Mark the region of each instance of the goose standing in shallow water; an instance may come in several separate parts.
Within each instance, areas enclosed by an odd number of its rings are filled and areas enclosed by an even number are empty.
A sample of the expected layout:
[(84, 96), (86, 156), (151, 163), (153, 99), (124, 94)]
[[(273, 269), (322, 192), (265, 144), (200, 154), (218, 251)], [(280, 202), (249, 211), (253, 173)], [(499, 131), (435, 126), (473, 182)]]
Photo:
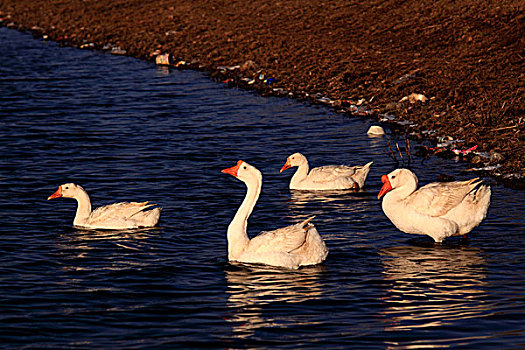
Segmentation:
[(116, 203), (100, 207), (92, 211), (90, 199), (86, 191), (79, 185), (72, 183), (68, 183), (59, 186), (57, 191), (47, 198), (48, 200), (61, 197), (76, 199), (78, 204), (75, 218), (73, 224), (76, 227), (88, 229), (112, 229), (117, 230), (141, 228), (152, 227), (158, 224), (161, 208), (156, 208), (146, 211), (146, 209), (155, 205), (147, 202), (126, 202)]
[(486, 216), (490, 202), (491, 190), (489, 186), (481, 184), (481, 181), (477, 178), (465, 181), (459, 181), (444, 183), (432, 183), (417, 189), (418, 180), (415, 174), (407, 169), (397, 169), (386, 175), (382, 176), (383, 185), (378, 195), (378, 199), (384, 196), (382, 207), (385, 214), (399, 230), (408, 233), (429, 235), (437, 243), (450, 236), (465, 235), (481, 223)]
[(294, 166), (298, 167), (290, 182), (290, 189), (305, 190), (332, 190), (355, 189), (359, 189), (363, 187), (371, 166), (373, 162), (370, 162), (363, 166), (328, 165), (315, 168), (309, 170), (309, 165), (305, 156), (300, 153), (295, 153), (288, 157), (280, 172)]
[(315, 227), (310, 222), (312, 218), (307, 219), (300, 223), (271, 231), (264, 231), (250, 240), (247, 234), (247, 221), (260, 195), (262, 184), (262, 175), (259, 170), (240, 159), (235, 166), (222, 170), (222, 172), (232, 175), (245, 183), (247, 188), (246, 196), (227, 229), (228, 251), (228, 260), (246, 263), (257, 263), (296, 269), (301, 266), (318, 264), (324, 261), (328, 253), (328, 249)]

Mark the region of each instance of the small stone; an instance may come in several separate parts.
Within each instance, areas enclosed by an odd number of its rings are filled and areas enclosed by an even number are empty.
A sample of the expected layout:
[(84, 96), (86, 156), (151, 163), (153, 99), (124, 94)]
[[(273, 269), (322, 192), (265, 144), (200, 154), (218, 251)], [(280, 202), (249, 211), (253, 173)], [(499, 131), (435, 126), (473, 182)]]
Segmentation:
[(490, 163), (492, 164), (496, 164), (502, 162), (505, 158), (503, 155), (497, 152), (493, 151), (491, 151), (490, 154)]
[(427, 97), (422, 94), (414, 93), (413, 93), (408, 96), (403, 97), (399, 102), (408, 101), (413, 104), (419, 101), (423, 103), (425, 103), (428, 99)]
[(256, 65), (255, 64), (252, 60), (249, 60), (240, 66), (240, 70), (244, 72), (245, 71), (254, 70), (256, 69)]
[(384, 129), (380, 126), (378, 126), (372, 125), (367, 132), (367, 134), (372, 135), (384, 135), (385, 133)]
[(481, 156), (477, 155), (475, 156), (471, 159), (471, 163), (474, 164), (479, 164), (484, 162), (484, 160)]

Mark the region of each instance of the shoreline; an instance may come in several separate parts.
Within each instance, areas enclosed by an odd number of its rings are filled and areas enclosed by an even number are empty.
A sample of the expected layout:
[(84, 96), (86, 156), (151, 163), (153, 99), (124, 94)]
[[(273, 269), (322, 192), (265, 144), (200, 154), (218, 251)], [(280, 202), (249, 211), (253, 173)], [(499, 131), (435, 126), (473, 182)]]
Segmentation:
[[(96, 0), (88, 2), (65, 0), (57, 4), (27, 0), (5, 0), (0, 6), (0, 26), (32, 32), (34, 37), (46, 37), (63, 45), (111, 52), (153, 61), (162, 54), (169, 54), (171, 67), (207, 71), (215, 81), (268, 95), (284, 96), (326, 105), (345, 115), (365, 117), (378, 122), (411, 139), (430, 140), (436, 146), (417, 151), (422, 156), (459, 157), (473, 173), (490, 176), (512, 188), (525, 189), (525, 82), (524, 58), (520, 49), (525, 43), (525, 16), (517, 1), (505, 1), (497, 7), (484, 5), (479, 1), (466, 1), (458, 14), (455, 2), (444, 2), (437, 11), (430, 1), (409, 2), (415, 9), (387, 7), (388, 2), (372, 5), (334, 1), (324, 5), (286, 3), (281, 6), (261, 0), (247, 4), (237, 1), (215, 4), (202, 1), (184, 2), (169, 0), (163, 2), (115, 1), (110, 4)], [(387, 25), (384, 15), (399, 15)], [(366, 15), (381, 13), (381, 7), (385, 14), (377, 18)], [(475, 16), (469, 23), (467, 16)]]

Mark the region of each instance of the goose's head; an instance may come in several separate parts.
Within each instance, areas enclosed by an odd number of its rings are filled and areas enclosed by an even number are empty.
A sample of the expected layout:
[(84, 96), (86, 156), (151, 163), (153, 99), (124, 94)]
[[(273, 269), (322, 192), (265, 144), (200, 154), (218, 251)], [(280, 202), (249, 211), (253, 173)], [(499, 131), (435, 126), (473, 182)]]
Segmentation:
[(281, 169), (280, 172), (282, 172), (287, 169), (291, 167), (299, 166), (307, 162), (306, 158), (303, 154), (299, 153), (294, 153), (287, 158), (286, 162)]
[(258, 169), (251, 165), (241, 160), (239, 160), (235, 166), (221, 170), (221, 172), (229, 174), (233, 176), (246, 183), (254, 181), (262, 181), (262, 174)]
[(378, 199), (393, 189), (405, 187), (413, 191), (417, 188), (418, 180), (415, 174), (411, 171), (407, 169), (396, 169), (387, 175), (383, 175), (381, 178), (383, 185), (378, 195)]
[(59, 186), (56, 192), (52, 194), (52, 195), (48, 197), (48, 200), (55, 198), (63, 197), (68, 198), (75, 198), (75, 197), (79, 192), (83, 192), (84, 191), (82, 187), (73, 183), (67, 183)]

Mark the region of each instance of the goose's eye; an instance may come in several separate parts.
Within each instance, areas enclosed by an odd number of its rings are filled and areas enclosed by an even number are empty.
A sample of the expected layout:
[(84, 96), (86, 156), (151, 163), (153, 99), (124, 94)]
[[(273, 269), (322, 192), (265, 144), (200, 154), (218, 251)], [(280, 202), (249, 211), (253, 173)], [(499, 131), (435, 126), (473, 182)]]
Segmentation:
[(393, 176), (390, 178), (395, 179), (396, 176)]
[(66, 185), (65, 189), (69, 189), (68, 185), (67, 187)]
[(247, 167), (245, 166), (243, 166), (243, 169), (247, 169)]
[(292, 157), (292, 160), (296, 159), (294, 158), (296, 157)]

